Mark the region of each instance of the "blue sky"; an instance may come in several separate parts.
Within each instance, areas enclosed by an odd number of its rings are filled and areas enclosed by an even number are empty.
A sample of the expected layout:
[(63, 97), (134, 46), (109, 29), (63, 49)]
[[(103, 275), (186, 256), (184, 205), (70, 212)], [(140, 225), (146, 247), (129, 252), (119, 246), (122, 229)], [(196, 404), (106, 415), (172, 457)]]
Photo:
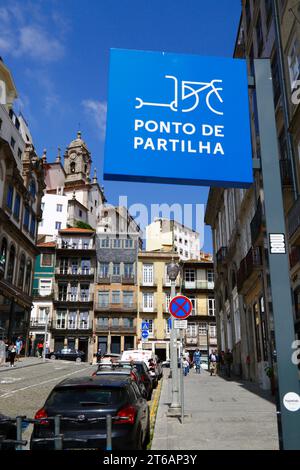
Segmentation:
[[(241, 9), (241, 0), (45, 0), (26, 1), (0, 0), (0, 54), (7, 65), (11, 68), (19, 94), (17, 109), (22, 111), (30, 126), (36, 149), (40, 155), (45, 147), (49, 161), (53, 161), (57, 153), (57, 147), (61, 147), (63, 153), (69, 142), (74, 138), (79, 127), (92, 154), (93, 164), (97, 169), (100, 182), (103, 185), (102, 170), (105, 130), (109, 51), (111, 47), (222, 56), (232, 56)], [(205, 204), (209, 189), (198, 187), (135, 183), (104, 182), (105, 193), (109, 203), (116, 204), (120, 195), (128, 195), (128, 207), (135, 203), (154, 204)], [(210, 230), (205, 228), (204, 250), (212, 251)]]

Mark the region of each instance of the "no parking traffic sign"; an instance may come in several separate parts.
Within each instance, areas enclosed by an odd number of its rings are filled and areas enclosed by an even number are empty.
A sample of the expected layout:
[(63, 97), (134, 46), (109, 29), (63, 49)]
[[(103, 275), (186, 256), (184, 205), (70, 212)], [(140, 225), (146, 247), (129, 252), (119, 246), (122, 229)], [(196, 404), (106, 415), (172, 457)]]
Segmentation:
[(172, 316), (177, 319), (182, 320), (186, 319), (190, 314), (192, 310), (193, 306), (190, 300), (190, 299), (185, 296), (181, 295), (178, 295), (171, 300), (169, 307), (169, 311)]

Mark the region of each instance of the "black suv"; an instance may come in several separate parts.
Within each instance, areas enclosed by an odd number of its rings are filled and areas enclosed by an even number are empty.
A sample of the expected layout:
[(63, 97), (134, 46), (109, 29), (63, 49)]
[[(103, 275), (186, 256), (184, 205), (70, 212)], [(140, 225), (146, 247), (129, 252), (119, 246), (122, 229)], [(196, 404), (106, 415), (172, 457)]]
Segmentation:
[[(145, 449), (150, 439), (150, 415), (147, 401), (143, 398), (137, 385), (130, 377), (112, 375), (110, 376), (98, 376), (67, 379), (58, 384), (52, 391), (46, 401), (44, 407), (36, 413), (35, 419), (43, 419), (39, 424), (35, 424), (31, 439), (31, 450), (54, 449), (54, 444), (50, 441), (35, 441), (35, 439), (54, 437), (54, 425), (53, 420), (47, 420), (47, 418), (60, 415), (66, 418), (73, 418), (74, 421), (62, 419), (60, 432), (64, 438), (69, 438), (63, 444), (64, 449), (84, 448), (89, 449), (106, 449), (106, 420), (91, 423), (89, 419), (105, 417), (109, 414), (113, 417), (112, 422), (112, 449), (127, 449), (138, 450)], [(87, 442), (77, 442), (69, 439), (85, 439)]]

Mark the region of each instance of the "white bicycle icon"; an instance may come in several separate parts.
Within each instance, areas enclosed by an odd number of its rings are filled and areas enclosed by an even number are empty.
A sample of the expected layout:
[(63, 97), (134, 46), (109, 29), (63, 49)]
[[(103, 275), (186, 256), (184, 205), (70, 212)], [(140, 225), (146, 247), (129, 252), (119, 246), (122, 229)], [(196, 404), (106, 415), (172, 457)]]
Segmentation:
[[(182, 102), (191, 98), (194, 97), (195, 99), (194, 103), (188, 108), (182, 109), (182, 112), (190, 112), (194, 110), (199, 106), (200, 100), (200, 93), (207, 90), (207, 94), (205, 99), (207, 107), (215, 114), (222, 115), (225, 113), (216, 109), (211, 103), (211, 98), (215, 97), (219, 103), (223, 104), (223, 100), (219, 92), (223, 91), (222, 86), (217, 86), (224, 82), (221, 80), (215, 79), (209, 82), (181, 81), (181, 100)], [(174, 99), (169, 103), (163, 103), (147, 102), (136, 96), (136, 101), (138, 102), (134, 108), (139, 109), (144, 106), (167, 107), (176, 113), (178, 110), (178, 95), (179, 85), (178, 80), (175, 76), (167, 75), (164, 77), (174, 81)]]

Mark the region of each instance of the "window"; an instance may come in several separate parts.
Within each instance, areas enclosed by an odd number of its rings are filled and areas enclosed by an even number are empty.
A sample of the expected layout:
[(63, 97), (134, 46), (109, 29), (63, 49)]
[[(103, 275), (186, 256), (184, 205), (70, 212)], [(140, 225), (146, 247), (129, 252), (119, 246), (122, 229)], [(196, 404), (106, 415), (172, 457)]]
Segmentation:
[(67, 284), (59, 284), (58, 287), (58, 296), (59, 300), (63, 301), (67, 300)]
[(79, 324), (79, 328), (82, 329), (88, 329), (89, 327), (89, 313), (85, 311), (81, 312), (80, 313)]
[(259, 331), (260, 329), (260, 325), (259, 310), (258, 305), (256, 302), (253, 307), (253, 314), (254, 326), (255, 340), (256, 352), (257, 362), (260, 362), (261, 360), (261, 352), (260, 335)]
[(187, 251), (185, 251), (185, 257), (188, 258), (188, 256), (189, 256)]
[(21, 289), (22, 291), (24, 281), (25, 269), (25, 265), (26, 259), (25, 261), (25, 256), (23, 253), (20, 260), (19, 272), (18, 273), (18, 278), (17, 287)]
[(209, 297), (208, 300), (208, 315), (211, 316), (215, 316), (215, 298), (213, 297)]
[(134, 268), (133, 263), (125, 263), (124, 266), (124, 277), (127, 278), (132, 278), (134, 275)]
[(112, 320), (112, 326), (115, 327), (119, 327), (119, 318), (117, 317), (113, 317)]
[(269, 29), (272, 17), (272, 0), (265, 0), (265, 6), (266, 16), (266, 20), (267, 28)]
[(236, 294), (233, 299), (234, 320), (235, 334), (235, 342), (238, 343), (241, 339), (241, 324), (240, 317), (239, 302), (238, 297)]
[(82, 259), (81, 262), (81, 270), (82, 274), (83, 274), (87, 275), (91, 273), (91, 260), (89, 259)]
[(133, 248), (133, 240), (131, 239), (125, 239), (124, 242), (124, 248)]
[(49, 311), (49, 307), (39, 307), (38, 310), (38, 324), (44, 324), (45, 326), (48, 317)]
[(19, 147), (17, 153), (19, 159), (21, 159), (22, 155), (22, 151)]
[(39, 282), (39, 294), (42, 296), (46, 296), (51, 294), (52, 284), (52, 280), (50, 279), (40, 279)]
[(280, 84), (279, 75), (279, 69), (278, 56), (276, 51), (275, 50), (271, 63), (272, 77), (274, 97), (274, 103), (275, 107), (276, 107), (281, 94)]
[(89, 301), (89, 285), (87, 284), (85, 285), (81, 284), (80, 287), (80, 300), (83, 301)]
[(216, 337), (217, 335), (216, 325), (209, 325), (209, 336), (212, 337)]
[(267, 347), (268, 341), (268, 335), (267, 331), (265, 313), (264, 302), (264, 298), (260, 296), (259, 302), (261, 321), (261, 327), (262, 343), (262, 347), (263, 357), (264, 361), (267, 361), (268, 357)]
[(112, 291), (112, 303), (115, 304), (119, 304), (120, 302), (120, 291)]
[(17, 192), (15, 198), (13, 214), (16, 219), (19, 220), (20, 208), (21, 198), (19, 194)]
[(105, 262), (106, 263), (99, 263), (99, 274), (100, 278), (106, 278), (108, 277), (109, 269), (109, 263)]
[(293, 90), (294, 87), (294, 82), (299, 78), (300, 72), (300, 44), (298, 39), (295, 35), (294, 37), (288, 54), (288, 62), (290, 78), (291, 86)]
[(167, 313), (169, 311), (169, 307), (171, 299), (171, 295), (170, 293), (166, 293), (165, 298), (166, 305), (166, 309)]
[(12, 136), (11, 138), (10, 144), (12, 148), (13, 149), (14, 149), (16, 141), (15, 140)]
[(113, 248), (121, 248), (121, 239), (113, 239)]
[(109, 248), (109, 238), (104, 238), (106, 239), (101, 239), (100, 242), (100, 247), (103, 248)]
[(207, 279), (208, 283), (214, 283), (214, 271), (212, 270), (207, 270)]
[(53, 255), (49, 253), (42, 253), (41, 256), (41, 266), (53, 266)]
[(5, 272), (6, 263), (7, 257), (7, 242), (6, 238), (3, 238), (2, 241), (0, 256), (0, 268)]
[(56, 324), (56, 328), (59, 329), (65, 329), (66, 327), (66, 311), (59, 310), (57, 311)]
[(61, 228), (62, 223), (58, 221), (56, 221), (55, 224), (55, 228), (56, 230), (60, 230)]
[(184, 241), (184, 245), (187, 246), (188, 244), (188, 240), (185, 239)]
[(183, 256), (183, 250), (181, 248), (179, 252), (181, 256), (182, 254)]
[(100, 327), (108, 327), (109, 320), (108, 317), (98, 317), (97, 320), (97, 325)]
[(82, 210), (79, 210), (79, 217), (82, 217)]
[(69, 311), (68, 318), (68, 328), (71, 329), (76, 329), (77, 325), (77, 311), (75, 310), (73, 311)]
[(25, 279), (24, 292), (28, 294), (30, 293), (31, 286), (32, 270), (32, 263), (29, 259), (27, 262)]
[(76, 165), (75, 162), (71, 162), (70, 167), (70, 171), (71, 173), (75, 173), (76, 169)]
[(12, 209), (13, 199), (14, 189), (12, 185), (10, 185), (8, 186), (7, 195), (6, 204), (9, 209)]
[(189, 294), (189, 298), (192, 304), (192, 310), (191, 315), (193, 316), (197, 315), (196, 303), (196, 299), (195, 296), (190, 296)]
[(199, 325), (199, 334), (202, 335), (206, 335), (207, 333), (207, 329), (206, 331), (207, 324), (203, 322), (200, 322)]
[(143, 284), (146, 285), (153, 285), (153, 268), (154, 270), (153, 264), (143, 264)]
[(62, 212), (63, 205), (61, 204), (57, 204), (56, 207), (56, 211), (58, 212)]
[(98, 291), (98, 298), (99, 306), (101, 307), (105, 307), (109, 305), (109, 292), (107, 291)]
[(36, 194), (36, 184), (34, 180), (31, 180), (30, 187), (29, 186), (29, 191), (32, 197), (35, 198)]
[(129, 328), (133, 328), (134, 324), (133, 323), (133, 318), (130, 318), (127, 317), (123, 318), (123, 323), (124, 327)]
[(197, 325), (196, 323), (192, 323), (188, 324), (187, 332), (187, 336), (192, 337), (196, 337), (198, 336), (198, 332)]
[(194, 283), (195, 281), (195, 270), (193, 269), (186, 269), (185, 272), (185, 282), (187, 283), (191, 283), (189, 282)]
[(15, 263), (15, 247), (12, 245), (10, 248), (8, 264), (7, 276), (7, 280), (10, 284), (11, 283), (13, 282)]
[(133, 292), (131, 291), (123, 291), (123, 300), (124, 306), (126, 306), (128, 307), (133, 305)]
[(154, 294), (152, 293), (143, 293), (143, 307), (144, 311), (154, 311)]
[(113, 263), (113, 275), (119, 276), (120, 274), (120, 263)]
[(33, 238), (35, 234), (36, 220), (35, 215), (33, 214), (32, 213), (30, 228), (30, 234)]

